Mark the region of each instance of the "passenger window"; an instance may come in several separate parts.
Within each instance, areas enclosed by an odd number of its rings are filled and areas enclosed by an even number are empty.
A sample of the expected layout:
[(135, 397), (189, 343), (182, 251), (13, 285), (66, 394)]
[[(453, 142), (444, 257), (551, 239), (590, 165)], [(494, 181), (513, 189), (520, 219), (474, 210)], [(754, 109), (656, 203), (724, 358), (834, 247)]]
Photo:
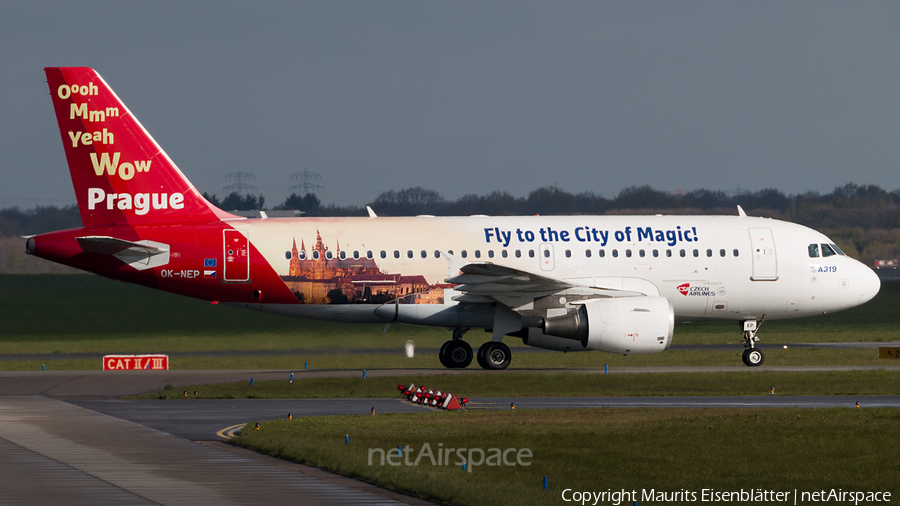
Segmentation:
[(507, 258), (508, 256), (508, 251), (504, 249), (504, 250), (501, 251), (501, 254), (502, 258)]
[(734, 249), (733, 251), (733, 255), (734, 257), (738, 257), (739, 255), (739, 251), (738, 249)]
[(699, 257), (699, 251), (698, 249), (694, 249), (693, 252), (693, 256), (695, 257)]
[(407, 253), (407, 257), (411, 259), (412, 259), (414, 255), (412, 250), (408, 250)]
[(640, 251), (639, 249), (639, 256), (643, 258), (644, 256), (645, 258), (645, 252), (642, 248)]
[(565, 256), (568, 258), (572, 257), (571, 256), (571, 250), (565, 250)]
[(440, 258), (440, 251), (436, 250), (434, 252), (434, 258)]
[(385, 250), (381, 250), (380, 252), (380, 256), (383, 260), (384, 259), (387, 257), (387, 252)]
[(685, 257), (686, 255), (686, 251), (683, 249), (680, 250), (680, 255), (681, 257)]
[(345, 251), (340, 251), (339, 254), (339, 258), (342, 260), (346, 259), (347, 256)]
[(818, 244), (813, 243), (808, 246), (808, 254), (810, 258), (818, 258), (819, 256), (819, 248)]
[(466, 250), (462, 250), (460, 254), (461, 258), (467, 258), (467, 252)]
[(543, 255), (545, 258), (549, 258), (550, 256), (550, 251), (551, 250), (547, 249), (543, 251)]
[(298, 254), (299, 259), (304, 260), (306, 259), (306, 252), (304, 251), (299, 251)]
[(720, 249), (720, 257), (725, 257), (726, 255), (726, 250), (724, 249)]
[(475, 250), (474, 254), (475, 258), (479, 258), (481, 257), (481, 253), (480, 250)]
[(515, 257), (517, 258), (521, 258), (521, 251), (519, 250), (515, 250)]
[(630, 249), (626, 249), (625, 252), (626, 257), (630, 258), (632, 255), (632, 251)]
[(585, 251), (585, 255), (588, 259), (589, 258), (592, 256), (592, 251), (588, 249)]
[(655, 249), (652, 252), (654, 258), (655, 256), (655, 258), (659, 256), (659, 251), (656, 249)]
[(489, 258), (493, 258), (494, 256), (494, 251), (492, 250), (488, 250), (488, 256)]
[(672, 257), (672, 251), (671, 249), (667, 249), (666, 252), (666, 256), (668, 257)]
[(359, 251), (354, 251), (353, 254), (353, 258), (357, 260), (361, 257), (360, 256)]
[(325, 255), (327, 260), (331, 260), (333, 257), (333, 253), (330, 251), (326, 251)]
[(617, 249), (613, 249), (612, 252), (612, 256), (614, 257), (618, 257), (618, 253)]
[(395, 259), (399, 259), (400, 258), (400, 254), (399, 250), (394, 250), (393, 255)]
[(707, 249), (707, 257), (712, 257), (713, 255), (713, 251), (711, 249)]
[(373, 252), (370, 250), (369, 249), (366, 253), (366, 258), (370, 260), (373, 259)]
[(601, 250), (603, 249), (599, 250), (599, 256), (602, 257), (600, 258), (605, 257), (605, 250)]
[(285, 254), (285, 258), (288, 260), (292, 259), (293, 254), (289, 251), (288, 250)]
[(837, 254), (832, 247), (828, 244), (823, 244), (821, 245), (822, 251), (822, 257), (828, 257), (833, 256)]
[(426, 259), (427, 257), (427, 252), (425, 250), (421, 250), (420, 254), (421, 258)]
[(529, 250), (529, 252), (528, 253), (530, 258), (534, 258), (535, 257), (535, 253), (534, 250)]
[(320, 254), (319, 251), (313, 251), (313, 258), (314, 260), (318, 260), (320, 258)]

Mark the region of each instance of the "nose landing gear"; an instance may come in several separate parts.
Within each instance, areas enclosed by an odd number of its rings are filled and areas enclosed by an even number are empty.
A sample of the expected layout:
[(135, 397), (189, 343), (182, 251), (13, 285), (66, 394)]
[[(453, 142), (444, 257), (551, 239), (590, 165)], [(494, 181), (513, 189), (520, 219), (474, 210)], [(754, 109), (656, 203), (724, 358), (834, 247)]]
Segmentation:
[(756, 320), (746, 320), (741, 323), (742, 327), (743, 337), (745, 349), (742, 355), (742, 361), (748, 366), (754, 367), (762, 364), (765, 358), (762, 351), (754, 345), (759, 339), (756, 334), (763, 321), (761, 319), (758, 323)]

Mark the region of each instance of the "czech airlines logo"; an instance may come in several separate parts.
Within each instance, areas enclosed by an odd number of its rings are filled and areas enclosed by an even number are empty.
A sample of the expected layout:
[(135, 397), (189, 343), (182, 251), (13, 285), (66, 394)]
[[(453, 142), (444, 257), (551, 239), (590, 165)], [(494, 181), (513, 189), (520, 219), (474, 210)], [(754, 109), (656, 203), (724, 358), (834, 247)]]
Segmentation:
[(715, 291), (708, 286), (693, 286), (689, 283), (684, 283), (676, 287), (677, 291), (684, 296), (702, 296), (706, 297), (715, 295)]

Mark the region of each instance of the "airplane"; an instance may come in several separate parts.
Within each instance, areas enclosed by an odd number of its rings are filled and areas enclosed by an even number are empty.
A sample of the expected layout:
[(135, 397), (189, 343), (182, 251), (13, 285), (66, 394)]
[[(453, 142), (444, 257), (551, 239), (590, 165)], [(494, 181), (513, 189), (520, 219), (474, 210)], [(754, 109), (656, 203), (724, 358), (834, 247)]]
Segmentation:
[[(875, 297), (881, 284), (873, 270), (842, 252), (828, 237), (807, 227), (783, 221), (747, 216), (739, 206), (737, 216), (556, 216), (380, 217), (369, 207), (369, 217), (335, 218), (316, 217), (246, 218), (218, 209), (201, 195), (96, 71), (82, 67), (44, 68), (84, 227), (26, 237), (26, 253), (110, 278), (222, 304), (301, 318), (346, 322), (438, 326), (452, 329), (451, 338), (440, 348), (439, 359), (446, 368), (465, 368), (475, 359), (483, 369), (506, 369), (512, 355), (503, 338), (520, 338), (525, 345), (567, 352), (594, 350), (626, 354), (657, 353), (671, 347), (675, 321), (728, 320), (739, 322), (746, 366), (759, 366), (765, 359), (756, 334), (763, 321), (820, 315), (855, 307)], [(463, 336), (469, 329), (483, 329), (492, 335), (475, 353)]]

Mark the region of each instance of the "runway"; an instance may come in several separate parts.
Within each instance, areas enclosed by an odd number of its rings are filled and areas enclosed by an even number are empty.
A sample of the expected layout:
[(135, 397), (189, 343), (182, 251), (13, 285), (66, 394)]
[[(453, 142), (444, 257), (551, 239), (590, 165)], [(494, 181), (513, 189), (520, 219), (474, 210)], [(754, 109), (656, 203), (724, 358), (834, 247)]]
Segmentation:
[[(177, 390), (183, 386), (248, 381), (287, 380), (293, 372), (296, 382), (308, 378), (360, 377), (361, 369), (334, 369), (330, 370), (225, 370), (113, 371), (0, 371), (0, 396), (17, 395), (44, 395), (60, 399), (72, 398), (79, 399), (92, 398), (107, 399), (161, 391), (168, 385)], [(763, 366), (751, 368), (741, 365), (727, 366), (666, 366), (644, 367), (611, 367), (608, 374), (646, 374), (732, 372), (738, 374), (763, 374), (767, 372), (826, 372), (879, 370), (890, 371), (900, 371), (900, 366)], [(540, 374), (606, 374), (606, 370), (602, 367), (531, 369), (523, 368), (512, 368), (504, 372), (487, 372), (479, 368), (472, 367), (465, 369), (367, 369), (367, 377), (398, 377), (402, 378), (517, 373)]]
[[(255, 356), (260, 357), (294, 355), (306, 355), (310, 356), (340, 354), (377, 355), (403, 355), (405, 350), (389, 348), (323, 348), (321, 349), (264, 350), (197, 351), (189, 352), (159, 352), (167, 355), (172, 359), (191, 357), (210, 357)], [(815, 348), (842, 349), (860, 348), (873, 349), (880, 347), (900, 347), (900, 342), (833, 342), (811, 343), (777, 343), (761, 342), (756, 345), (763, 350), (788, 348), (809, 349)], [(52, 362), (56, 360), (96, 360), (99, 365), (103, 355), (96, 353), (55, 353), (33, 354), (8, 354), (0, 354), (0, 361), (29, 361)], [(672, 344), (668, 350), (723, 351), (742, 351), (742, 344), (736, 341), (716, 344)], [(522, 345), (512, 347), (514, 353), (559, 353), (555, 351)], [(438, 354), (439, 348), (422, 348), (414, 350), (420, 354)]]
[[(378, 399), (328, 399), (190, 400), (164, 401), (142, 400), (70, 400), (71, 404), (156, 429), (191, 440), (217, 440), (216, 433), (225, 428), (249, 422), (285, 418), (289, 412), (295, 417), (350, 414), (369, 415), (373, 406), (377, 414), (391, 413), (426, 412), (432, 409), (408, 403), (398, 398)], [(518, 409), (631, 408), (638, 407), (665, 408), (803, 408), (854, 407), (857, 400), (863, 408), (882, 407), (900, 408), (900, 396), (789, 396), (763, 395), (759, 396), (706, 397), (532, 397), (470, 398), (467, 409), (477, 410), (482, 409), (508, 410), (513, 402)]]

